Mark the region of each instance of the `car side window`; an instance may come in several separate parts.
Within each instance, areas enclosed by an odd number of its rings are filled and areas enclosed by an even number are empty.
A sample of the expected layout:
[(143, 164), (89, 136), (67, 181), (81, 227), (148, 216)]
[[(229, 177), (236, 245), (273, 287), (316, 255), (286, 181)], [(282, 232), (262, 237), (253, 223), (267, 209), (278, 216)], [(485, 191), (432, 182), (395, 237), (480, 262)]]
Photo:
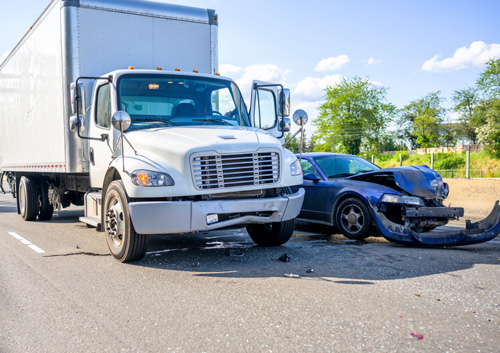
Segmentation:
[(299, 161), (302, 169), (303, 174), (307, 174), (309, 173), (313, 174), (318, 177), (320, 177), (320, 175), (318, 171), (314, 165), (309, 161), (307, 159), (303, 159)]
[(97, 95), (97, 103), (95, 119), (96, 124), (101, 127), (106, 128), (110, 128), (111, 124), (111, 110), (110, 91), (109, 84), (105, 84), (98, 88)]

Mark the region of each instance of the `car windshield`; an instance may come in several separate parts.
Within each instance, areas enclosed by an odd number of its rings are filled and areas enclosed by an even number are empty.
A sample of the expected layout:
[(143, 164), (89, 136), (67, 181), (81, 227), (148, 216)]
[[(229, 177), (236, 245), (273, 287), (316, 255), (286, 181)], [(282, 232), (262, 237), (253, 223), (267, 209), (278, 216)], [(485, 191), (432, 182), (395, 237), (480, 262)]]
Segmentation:
[(130, 115), (132, 122), (129, 130), (159, 127), (210, 125), (245, 126), (250, 126), (249, 119), (243, 99), (237, 86), (232, 82), (220, 79), (200, 78), (175, 75), (125, 75), (120, 80), (118, 86), (119, 98), (118, 96), (119, 109), (125, 111)]
[(328, 156), (318, 157), (314, 158), (315, 161), (322, 170), (324, 174), (330, 178), (341, 177), (353, 175), (381, 169), (379, 167), (371, 163), (360, 157), (352, 156), (335, 155), (333, 156)]

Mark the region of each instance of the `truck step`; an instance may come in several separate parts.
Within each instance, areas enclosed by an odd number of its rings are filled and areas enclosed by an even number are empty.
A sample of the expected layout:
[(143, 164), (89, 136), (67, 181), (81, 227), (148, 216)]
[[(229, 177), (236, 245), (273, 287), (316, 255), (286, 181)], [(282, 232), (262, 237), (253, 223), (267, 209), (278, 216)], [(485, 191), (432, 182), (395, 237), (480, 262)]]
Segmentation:
[(80, 216), (79, 221), (84, 223), (88, 225), (89, 226), (95, 227), (97, 231), (101, 231), (101, 222), (100, 218), (94, 217), (81, 217)]

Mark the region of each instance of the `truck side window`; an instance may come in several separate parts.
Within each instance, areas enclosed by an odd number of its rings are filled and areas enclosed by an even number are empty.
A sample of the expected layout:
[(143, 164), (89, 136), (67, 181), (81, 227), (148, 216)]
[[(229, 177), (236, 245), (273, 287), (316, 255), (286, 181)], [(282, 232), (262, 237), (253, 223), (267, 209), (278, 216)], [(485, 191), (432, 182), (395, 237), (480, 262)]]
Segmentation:
[(98, 88), (97, 95), (97, 102), (96, 113), (95, 117), (97, 125), (104, 128), (110, 128), (111, 124), (111, 112), (110, 91), (109, 84), (105, 84)]
[(274, 93), (271, 91), (260, 89), (255, 92), (257, 96), (255, 100), (255, 125), (261, 129), (269, 129), (275, 126), (276, 122), (277, 113)]

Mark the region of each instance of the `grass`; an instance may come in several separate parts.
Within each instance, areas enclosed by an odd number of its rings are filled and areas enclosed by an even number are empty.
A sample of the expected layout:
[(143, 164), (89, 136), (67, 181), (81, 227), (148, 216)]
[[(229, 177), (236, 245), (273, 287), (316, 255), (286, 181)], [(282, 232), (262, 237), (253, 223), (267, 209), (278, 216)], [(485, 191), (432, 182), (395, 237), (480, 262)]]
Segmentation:
[[(466, 166), (466, 153), (434, 153), (434, 170), (444, 171), (440, 173), (445, 177), (451, 177), (451, 170), (454, 170), (453, 177), (464, 177)], [(485, 152), (470, 153), (470, 168), (472, 177), (500, 177), (500, 159), (492, 157)], [(402, 152), (403, 166), (410, 165), (426, 165), (431, 167), (431, 154), (410, 154), (407, 152)], [(399, 153), (392, 155), (375, 155), (375, 164), (383, 168), (395, 167), (400, 165)], [(371, 161), (371, 155), (367, 159)]]

